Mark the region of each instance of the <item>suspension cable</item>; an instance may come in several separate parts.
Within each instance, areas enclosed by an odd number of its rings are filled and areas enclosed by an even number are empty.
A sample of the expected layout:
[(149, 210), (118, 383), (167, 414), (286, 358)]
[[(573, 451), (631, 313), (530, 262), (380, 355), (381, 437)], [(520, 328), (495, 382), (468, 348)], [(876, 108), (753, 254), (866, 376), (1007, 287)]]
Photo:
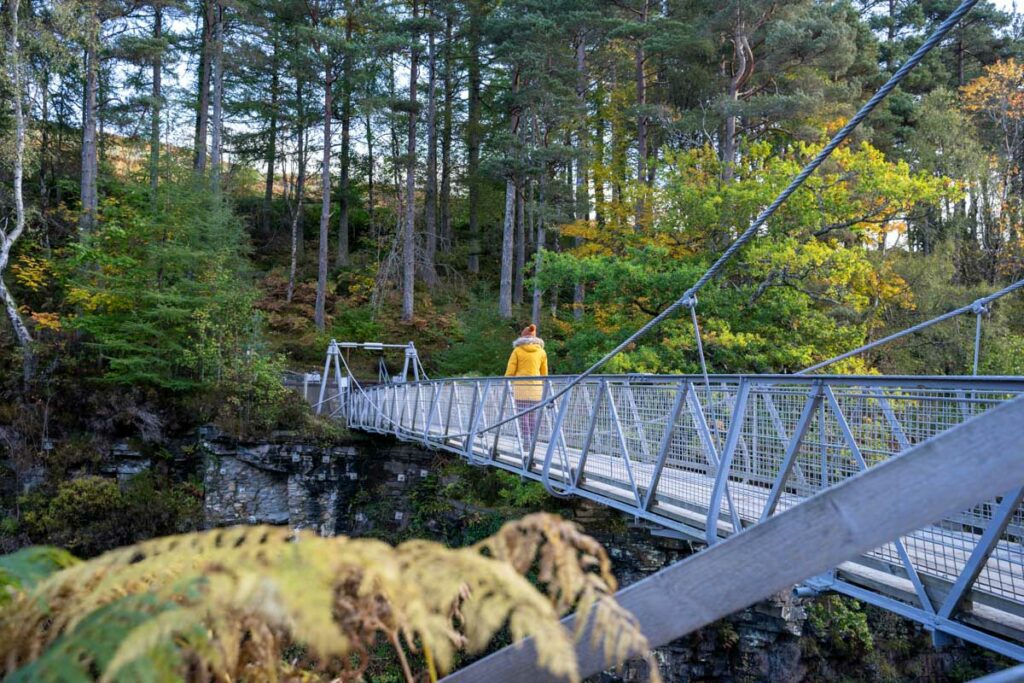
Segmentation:
[[(985, 313), (992, 302), (1024, 287), (1024, 278), (996, 292), (978, 299), (971, 303), (917, 324), (834, 357), (823, 361), (799, 371), (793, 374), (801, 375), (809, 373), (887, 343), (920, 331), (938, 323), (966, 313), (974, 313), (978, 316), (979, 326), (976, 332), (976, 344), (980, 334), (980, 316)], [(977, 352), (975, 352), (974, 363), (974, 371), (977, 375)]]
[(709, 376), (703, 346), (700, 330), (696, 313), (696, 300), (694, 297), (693, 304), (689, 307), (695, 336), (697, 349), (703, 378), (706, 386), (710, 386)]
[[(958, 7), (940, 24), (928, 38), (831, 139), (782, 191), (752, 222), (684, 294), (556, 392), (533, 406), (488, 426), (476, 429), (477, 433), (493, 429), (555, 402), (627, 348), (659, 325), (682, 307), (696, 305), (696, 296), (739, 250), (757, 234), (787, 199), (799, 189), (807, 179), (854, 131), (871, 113), (980, 0), (962, 0)], [(471, 434), (447, 435), (456, 438)]]

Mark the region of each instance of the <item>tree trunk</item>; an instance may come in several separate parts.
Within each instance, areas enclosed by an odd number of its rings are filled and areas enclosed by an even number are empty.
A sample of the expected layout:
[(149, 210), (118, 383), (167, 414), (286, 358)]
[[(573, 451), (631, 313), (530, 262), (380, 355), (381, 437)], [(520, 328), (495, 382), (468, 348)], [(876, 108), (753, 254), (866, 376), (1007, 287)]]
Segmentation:
[(318, 275), (315, 304), (314, 321), (318, 330), (324, 331), (326, 327), (326, 316), (325, 312), (328, 269), (328, 250), (331, 189), (330, 169), (332, 96), (334, 77), (331, 65), (325, 61), (323, 143), (321, 177), (322, 202), (319, 229)]
[(265, 159), (267, 171), (266, 175), (262, 208), (262, 232), (269, 235), (271, 231), (271, 217), (274, 182), (274, 171), (276, 163), (277, 149), (278, 95), (279, 86), (278, 43), (276, 35), (272, 45), (270, 100), (270, 116), (268, 138)]
[(524, 298), (524, 287), (526, 247), (525, 212), (525, 186), (521, 176), (518, 184), (517, 182), (516, 201), (515, 260), (514, 273), (513, 304), (522, 305)]
[[(582, 33), (577, 36), (576, 49), (576, 60), (577, 80), (576, 91), (581, 123), (577, 133), (576, 175), (574, 216), (576, 221), (589, 221), (589, 193), (586, 170), (586, 154), (588, 138), (586, 128), (586, 87), (587, 87), (585, 38)], [(578, 320), (582, 319), (585, 289), (584, 284), (578, 281), (574, 286), (573, 309), (574, 318)], [(582, 244), (582, 239), (577, 236), (574, 240), (575, 247), (579, 248)]]
[(95, 119), (98, 130), (96, 137), (97, 152), (97, 168), (94, 174), (98, 181), (98, 164), (106, 160), (106, 148), (107, 140), (105, 134), (105, 126), (104, 105), (108, 100), (105, 94), (105, 87), (109, 87), (109, 77), (105, 79), (102, 71), (103, 67), (102, 59), (98, 58), (98, 63), (97, 77), (97, 96), (96, 117)]
[(96, 223), (98, 204), (97, 177), (98, 173), (97, 126), (97, 104), (99, 59), (100, 21), (95, 9), (87, 19), (89, 23), (85, 59), (86, 79), (83, 109), (83, 132), (81, 156), (81, 180), (80, 184), (81, 210), (79, 225), (82, 232), (87, 233), (93, 230)]
[[(560, 290), (559, 286), (553, 286), (550, 292), (550, 313), (553, 318), (557, 319)], [(557, 254), (561, 254), (562, 246), (561, 235), (556, 231), (552, 238), (552, 251)], [(573, 187), (572, 175), (572, 163), (566, 163), (564, 167), (566, 174), (566, 178), (564, 182), (566, 187)], [(567, 131), (566, 147), (571, 146), (571, 137), (569, 139)], [(555, 171), (555, 176), (557, 181), (557, 171)]]
[(957, 31), (957, 64), (958, 84), (961, 88), (966, 85), (965, 70), (966, 49), (965, 42), (965, 30), (962, 22)]
[(46, 215), (49, 204), (49, 191), (47, 183), (47, 165), (50, 161), (49, 118), (49, 71), (45, 66), (42, 70), (39, 96), (41, 109), (40, 124), (39, 186), (39, 193), (40, 213)]
[[(415, 259), (415, 184), (417, 108), (418, 50), (415, 45), (411, 48), (409, 86), (409, 108), (405, 192), (405, 215), (403, 241), (403, 257), (402, 320), (410, 323), (414, 314)], [(412, 19), (418, 18), (418, 1), (412, 0)]]
[(372, 115), (368, 109), (365, 118), (367, 153), (368, 160), (367, 183), (368, 224), (371, 235), (376, 235), (375, 206), (375, 185), (374, 181), (375, 163), (373, 144)]
[(295, 206), (291, 222), (291, 253), (287, 299), (290, 304), (292, 300), (295, 286), (297, 265), (303, 242), (304, 192), (307, 158), (307, 134), (303, 115), (302, 82), (297, 84), (297, 108), (300, 122), (297, 133), (298, 143), (297, 162), (298, 168), (295, 189)]
[(750, 76), (753, 68), (753, 62), (745, 27), (742, 23), (738, 23), (733, 35), (734, 57), (733, 73), (729, 81), (727, 96), (726, 111), (722, 144), (723, 180), (730, 183), (733, 178), (737, 151), (737, 132), (736, 128), (737, 120), (736, 109), (739, 99), (739, 92), (742, 86)]
[[(158, 186), (160, 146), (160, 117), (162, 105), (161, 79), (162, 65), (162, 50), (154, 55), (152, 67), (150, 154), (150, 184), (151, 192), (155, 198)], [(163, 35), (162, 8), (159, 4), (154, 4), (154, 19), (153, 36), (159, 50)]]
[(26, 126), (23, 107), (23, 84), (19, 42), (19, 0), (9, 0), (10, 19), (8, 45), (8, 66), (10, 70), (15, 120), (15, 142), (13, 172), (13, 195), (15, 206), (15, 225), (10, 232), (0, 231), (0, 294), (17, 341), (22, 351), (23, 365), (23, 380), (27, 386), (34, 373), (34, 356), (31, 336), (20, 315), (17, 304), (7, 289), (2, 277), (9, 260), (11, 249), (24, 231), (25, 225), (25, 212), (23, 192), (25, 134)]
[[(512, 304), (514, 248), (515, 212), (517, 189), (513, 174), (510, 170), (507, 175), (504, 217), (502, 235), (502, 243), (499, 288), (499, 315), (504, 318), (512, 318)], [(513, 101), (510, 124), (512, 139), (518, 134), (519, 122), (518, 103)], [(517, 67), (512, 78), (512, 90), (514, 99), (519, 87), (520, 72)]]
[(887, 71), (891, 74), (894, 70), (894, 51), (896, 31), (896, 23), (897, 19), (896, 14), (897, 4), (896, 0), (888, 0), (888, 11), (889, 17), (887, 29), (887, 37), (886, 44), (888, 48), (886, 63)]
[(214, 12), (214, 0), (202, 0), (202, 44), (200, 53), (198, 95), (194, 149), (194, 165), (196, 172), (202, 174), (206, 172), (208, 155), (208, 148), (207, 144), (208, 136), (210, 100), (210, 89), (212, 65)]
[(215, 6), (214, 47), (212, 64), (213, 92), (212, 96), (211, 139), (210, 161), (212, 186), (215, 192), (220, 192), (222, 156), (223, 112), (223, 70), (224, 26), (224, 8), (218, 2)]
[(451, 11), (446, 11), (445, 24), (444, 67), (442, 79), (444, 99), (444, 112), (442, 118), (441, 149), (441, 179), (439, 203), (440, 215), (440, 241), (445, 247), (450, 249), (454, 241), (452, 231), (450, 202), (451, 198), (451, 159), (453, 112), (454, 92), (451, 75), (453, 60), (452, 42), (453, 38), (453, 19)]
[(602, 112), (604, 103), (603, 92), (599, 89), (595, 96), (597, 100), (593, 141), (592, 162), (594, 170), (593, 179), (596, 218), (598, 227), (603, 227), (606, 223), (607, 205), (604, 162), (605, 164), (605, 123)]
[[(639, 193), (636, 201), (634, 223), (634, 227), (638, 230), (642, 229), (646, 220), (645, 205), (647, 174), (646, 168), (647, 160), (648, 132), (648, 123), (646, 110), (646, 77), (645, 66), (646, 58), (642, 36), (638, 41), (635, 53), (636, 102), (638, 110), (637, 121), (637, 145), (636, 178)], [(646, 24), (648, 16), (650, 0), (644, 0), (640, 22)], [(577, 70), (582, 69), (582, 55), (577, 51)]]
[(436, 257), (438, 242), (437, 211), (437, 124), (436, 74), (437, 68), (435, 32), (431, 29), (428, 39), (428, 81), (427, 126), (427, 144), (426, 175), (424, 191), (424, 210), (425, 244), (423, 262), (421, 271), (423, 279), (428, 287), (433, 288), (438, 284), (436, 265)]
[(479, 260), (481, 249), (479, 218), (480, 185), (479, 172), (481, 128), (481, 90), (480, 39), (482, 18), (478, 0), (471, 0), (469, 24), (468, 103), (468, 113), (466, 126), (467, 142), (468, 222), (469, 241), (468, 271), (475, 274), (479, 272)]
[[(539, 278), (542, 268), (543, 252), (545, 248), (545, 231), (544, 212), (540, 210), (537, 217), (537, 237), (535, 255), (534, 273), (535, 283), (533, 293), (531, 317), (531, 321), (540, 328), (540, 314), (543, 298), (543, 290), (540, 285)], [(545, 201), (546, 173), (542, 171), (539, 182), (538, 204), (543, 208)]]
[(514, 237), (514, 219), (516, 199), (516, 186), (514, 181), (510, 176), (506, 181), (505, 206), (501, 259), (499, 298), (499, 316), (507, 319), (512, 317), (512, 280)]
[(336, 263), (338, 267), (346, 267), (350, 265), (349, 187), (350, 159), (350, 132), (352, 112), (351, 82), (352, 74), (352, 60), (348, 44), (351, 42), (354, 26), (354, 20), (350, 5), (346, 2), (346, 26), (345, 30), (346, 48), (342, 63), (342, 98), (341, 125), (341, 148), (339, 190), (339, 218)]
[[(584, 158), (580, 154), (577, 158), (577, 171), (575, 180), (576, 200), (574, 213), (577, 221), (589, 221), (589, 209), (588, 182)], [(573, 303), (573, 315), (575, 320), (581, 320), (584, 312), (585, 286), (582, 281), (578, 281), (574, 284)], [(577, 249), (583, 245), (581, 237), (574, 237), (574, 245)], [(581, 134), (578, 139), (580, 145), (584, 144), (585, 135)]]
[[(397, 207), (396, 216), (397, 232), (403, 231), (405, 215), (404, 209), (405, 203), (403, 190), (401, 186), (400, 169), (400, 145), (398, 128), (399, 116), (393, 112), (388, 117), (390, 137), (391, 156), (394, 161), (390, 164), (392, 175), (391, 181)], [(397, 62), (392, 55), (389, 79), (389, 95), (390, 101), (397, 101), (398, 94), (396, 78)]]

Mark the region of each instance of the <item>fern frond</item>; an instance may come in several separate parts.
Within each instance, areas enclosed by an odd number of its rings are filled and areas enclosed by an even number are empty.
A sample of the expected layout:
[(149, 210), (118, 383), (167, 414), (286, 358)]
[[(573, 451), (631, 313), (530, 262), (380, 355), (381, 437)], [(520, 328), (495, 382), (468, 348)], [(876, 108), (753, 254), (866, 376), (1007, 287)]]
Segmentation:
[(576, 639), (581, 638), (589, 629), (592, 647), (604, 652), (606, 666), (615, 666), (631, 658), (642, 657), (646, 659), (652, 683), (660, 683), (660, 675), (649, 644), (634, 616), (617, 603), (614, 598), (617, 585), (607, 552), (595, 539), (583, 533), (577, 525), (554, 515), (538, 513), (507, 523), (494, 535), (479, 542), (475, 547), (480, 551), (510, 563), (521, 575), (536, 569), (537, 579), (560, 615), (575, 607)]
[(79, 562), (76, 558), (66, 551), (48, 546), (37, 546), (22, 549), (8, 555), (0, 556), (0, 605), (9, 597), (11, 590), (18, 588), (26, 589), (31, 587), (39, 581), (56, 572)]
[[(451, 669), (460, 650), (478, 654), (505, 627), (515, 640), (531, 636), (537, 641), (539, 664), (571, 682), (578, 680), (572, 635), (559, 623), (559, 616), (575, 606), (612, 665), (647, 651), (636, 621), (614, 602), (615, 582), (605, 550), (575, 526), (555, 516), (541, 514), (505, 525), (495, 536), (469, 548), (452, 550), (433, 542), (413, 541), (395, 547), (373, 540), (319, 537), (271, 527), (236, 527), (143, 542), (67, 568), (15, 592), (0, 619), (0, 660), (12, 680), (129, 680), (140, 671), (168, 673), (169, 677), (225, 680), (360, 679), (380, 638), (394, 646), (408, 678), (413, 677), (405, 651), (423, 653), (432, 677)], [(289, 663), (281, 656), (286, 646), (304, 653)], [(546, 595), (537, 591), (526, 576), (534, 572)]]

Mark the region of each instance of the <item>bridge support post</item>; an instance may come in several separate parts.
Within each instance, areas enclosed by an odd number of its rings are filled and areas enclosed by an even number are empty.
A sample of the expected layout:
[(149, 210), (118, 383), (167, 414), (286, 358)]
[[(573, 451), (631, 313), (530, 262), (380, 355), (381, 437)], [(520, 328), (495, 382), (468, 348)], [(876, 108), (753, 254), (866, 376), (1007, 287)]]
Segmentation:
[(557, 416), (552, 426), (542, 470), (542, 484), (549, 493), (558, 497), (565, 497), (572, 490), (573, 475), (570, 469), (567, 457), (563, 471), (563, 480), (567, 487), (566, 492), (559, 492), (554, 489), (550, 477), (550, 469), (554, 454), (562, 435), (561, 430), (571, 399), (571, 390), (562, 397)]
[(690, 382), (685, 380), (680, 383), (672, 406), (667, 416), (666, 426), (660, 442), (657, 457), (643, 502), (642, 507), (643, 511), (649, 511), (655, 499), (658, 486), (676, 425), (690, 387)]
[(333, 364), (338, 393), (339, 404), (342, 404), (341, 396), (343, 389), (343, 384), (341, 380), (340, 357), (340, 350), (336, 341), (332, 339), (329, 344), (325, 360), (324, 368), (321, 377), (321, 384), (315, 411), (317, 415), (322, 414), (323, 408), (327, 399), (327, 391), (331, 374), (331, 368)]
[[(602, 378), (598, 385), (598, 392), (596, 400), (592, 404), (586, 434), (582, 446), (576, 474), (573, 481), (573, 488), (577, 488), (584, 479), (584, 473), (588, 456), (596, 427), (601, 406), (604, 397), (604, 393), (607, 380)], [(587, 397), (587, 385), (583, 384), (581, 390), (584, 396)], [(587, 402), (590, 403), (588, 398)]]
[(973, 551), (938, 612), (941, 617), (950, 618), (961, 602), (970, 586), (975, 582), (998, 543), (1002, 535), (1024, 497), (1024, 487), (1020, 487), (1004, 496)]
[[(801, 444), (812, 419), (815, 411), (822, 402), (822, 386), (820, 382), (816, 382), (807, 395), (807, 399), (797, 424), (794, 430), (760, 519), (762, 523), (773, 514), (781, 497), (786, 481), (797, 459)], [(823, 488), (825, 488), (825, 474), (823, 470), (822, 475)], [(820, 428), (824, 430), (824, 420)]]
[[(744, 421), (747, 403), (750, 391), (750, 382), (744, 377), (740, 382), (733, 410), (733, 414), (722, 453), (720, 458), (709, 504), (705, 531), (707, 545), (712, 546), (719, 540), (717, 534), (721, 503), (728, 489), (728, 479), (733, 457), (737, 446)], [(738, 533), (741, 529), (739, 518), (734, 506), (730, 505), (733, 533)]]

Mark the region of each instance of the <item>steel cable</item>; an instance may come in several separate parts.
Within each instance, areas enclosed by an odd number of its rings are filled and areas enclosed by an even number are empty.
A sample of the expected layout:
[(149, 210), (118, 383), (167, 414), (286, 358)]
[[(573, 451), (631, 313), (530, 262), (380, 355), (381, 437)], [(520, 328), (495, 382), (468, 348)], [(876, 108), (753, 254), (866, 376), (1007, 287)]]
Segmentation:
[[(917, 324), (834, 357), (820, 362), (793, 374), (800, 375), (809, 373), (887, 343), (927, 328), (933, 325), (966, 313), (972, 312), (979, 315), (987, 309), (988, 305), (998, 299), (1024, 287), (1024, 278), (996, 292), (978, 299), (971, 303)], [(977, 355), (974, 357), (974, 370), (977, 375)]]

